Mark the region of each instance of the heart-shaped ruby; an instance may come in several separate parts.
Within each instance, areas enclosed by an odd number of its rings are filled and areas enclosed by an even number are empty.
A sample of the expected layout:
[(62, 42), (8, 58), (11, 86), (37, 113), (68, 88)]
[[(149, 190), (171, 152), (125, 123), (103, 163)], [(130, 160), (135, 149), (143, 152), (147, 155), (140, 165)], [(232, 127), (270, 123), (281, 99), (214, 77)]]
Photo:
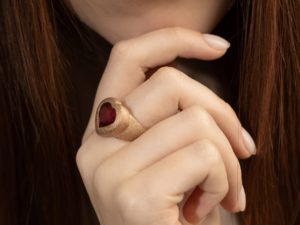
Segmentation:
[(107, 102), (103, 104), (102, 103), (99, 113), (99, 127), (102, 127), (107, 126), (111, 124), (115, 121), (116, 115), (116, 110), (112, 107), (111, 103)]

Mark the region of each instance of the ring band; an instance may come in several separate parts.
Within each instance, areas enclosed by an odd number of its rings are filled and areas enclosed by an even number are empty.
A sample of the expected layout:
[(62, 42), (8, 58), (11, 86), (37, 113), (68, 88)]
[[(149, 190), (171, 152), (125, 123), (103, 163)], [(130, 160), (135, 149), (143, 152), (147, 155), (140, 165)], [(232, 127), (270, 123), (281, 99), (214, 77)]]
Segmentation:
[(99, 105), (97, 109), (95, 121), (96, 132), (100, 135), (106, 137), (115, 137), (123, 140), (130, 141), (134, 140), (139, 136), (146, 130), (144, 126), (139, 122), (135, 118), (130, 112), (130, 110), (119, 100), (115, 98), (110, 97), (103, 100)]

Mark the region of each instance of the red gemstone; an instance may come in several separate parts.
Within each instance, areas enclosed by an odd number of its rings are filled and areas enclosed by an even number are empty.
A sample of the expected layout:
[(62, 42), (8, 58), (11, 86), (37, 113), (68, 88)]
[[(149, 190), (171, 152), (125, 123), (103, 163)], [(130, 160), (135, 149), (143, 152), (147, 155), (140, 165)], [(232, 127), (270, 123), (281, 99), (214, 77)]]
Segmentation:
[(111, 124), (115, 121), (116, 115), (116, 111), (109, 102), (105, 102), (107, 103), (102, 104), (100, 109), (99, 116), (99, 127), (102, 127), (107, 126)]

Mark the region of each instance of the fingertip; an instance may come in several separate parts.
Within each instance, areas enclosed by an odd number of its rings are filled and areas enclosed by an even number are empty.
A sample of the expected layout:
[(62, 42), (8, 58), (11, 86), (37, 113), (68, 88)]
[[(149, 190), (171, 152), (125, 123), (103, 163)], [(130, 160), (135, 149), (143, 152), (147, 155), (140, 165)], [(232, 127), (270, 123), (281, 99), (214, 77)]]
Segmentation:
[(239, 195), (239, 200), (238, 207), (240, 211), (245, 211), (246, 207), (246, 196), (244, 187), (242, 187), (242, 188)]
[(234, 145), (234, 151), (236, 155), (239, 159), (247, 159), (251, 157), (256, 155), (256, 147), (255, 143), (253, 139), (247, 131), (242, 127), (241, 127), (240, 131), (236, 145)]
[(225, 39), (220, 37), (220, 36), (209, 34), (203, 34), (202, 36), (204, 40), (207, 44), (210, 47), (216, 50), (223, 51), (225, 52), (230, 47), (230, 43), (226, 40)]
[(252, 156), (253, 156), (248, 150), (244, 149), (238, 152), (236, 152), (237, 157), (240, 159), (247, 159), (251, 157)]
[(233, 201), (233, 199), (230, 199), (226, 198), (221, 201), (221, 205), (224, 209), (225, 210), (232, 213), (236, 213), (241, 211), (240, 208), (238, 197), (235, 197)]
[(256, 155), (256, 146), (254, 141), (250, 134), (243, 128), (242, 129), (242, 135), (244, 142), (244, 144), (250, 155), (250, 156), (252, 155)]

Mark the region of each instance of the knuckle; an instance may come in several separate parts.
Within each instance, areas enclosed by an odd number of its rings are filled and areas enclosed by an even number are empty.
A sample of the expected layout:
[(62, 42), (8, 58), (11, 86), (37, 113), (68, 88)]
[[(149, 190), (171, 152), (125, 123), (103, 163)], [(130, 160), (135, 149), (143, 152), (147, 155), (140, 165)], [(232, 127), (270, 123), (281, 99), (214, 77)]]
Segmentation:
[(131, 187), (125, 183), (121, 184), (120, 184), (116, 190), (114, 200), (119, 207), (121, 216), (124, 220), (124, 221), (128, 221), (132, 220), (133, 215), (138, 211), (141, 211), (142, 209), (141, 203), (142, 201), (143, 200), (138, 197), (137, 198), (137, 193), (134, 193), (132, 187)]
[(100, 164), (95, 171), (94, 174), (92, 182), (93, 185), (97, 191), (98, 195), (100, 198), (104, 198), (106, 195), (106, 190), (109, 190), (111, 185), (109, 172), (109, 168), (106, 167), (105, 164)]
[(195, 142), (193, 145), (194, 149), (194, 153), (193, 156), (196, 157), (194, 156), (201, 158), (203, 161), (207, 166), (207, 168), (210, 168), (212, 174), (222, 180), (217, 187), (214, 187), (211, 191), (216, 193), (223, 198), (228, 193), (229, 189), (229, 184), (227, 179), (226, 170), (224, 166), (223, 158), (222, 157), (218, 149), (213, 142), (207, 139), (203, 139), (205, 140), (200, 140)]
[(123, 58), (127, 58), (132, 56), (132, 45), (128, 40), (126, 41), (121, 41), (116, 43), (113, 47), (111, 51), (111, 57), (114, 58), (118, 59)]
[(180, 85), (183, 80), (183, 76), (184, 76), (181, 72), (176, 69), (172, 67), (166, 66), (159, 68), (153, 75), (153, 80), (157, 86), (167, 88), (167, 89), (170, 88), (170, 89), (175, 88), (180, 88)]
[(119, 207), (121, 216), (124, 221), (130, 221), (134, 224), (140, 224), (142, 221), (134, 221), (134, 215), (138, 214), (146, 216), (151, 209), (157, 207), (159, 201), (158, 197), (157, 192), (153, 190), (149, 190), (146, 188), (149, 191), (139, 191), (143, 189), (139, 186), (141, 185), (136, 186), (135, 182), (131, 182), (131, 180), (127, 180), (119, 185), (116, 189), (115, 194), (115, 198), (114, 200)]
[(236, 114), (234, 110), (233, 109), (230, 104), (224, 101), (223, 102), (223, 106), (226, 112), (227, 112), (235, 116), (236, 116)]
[(199, 106), (194, 105), (187, 109), (186, 112), (187, 115), (185, 115), (189, 120), (191, 122), (192, 126), (194, 126), (202, 131), (205, 127), (211, 126), (212, 122), (213, 124), (213, 119), (212, 117), (206, 110)]
[(76, 154), (76, 159), (75, 157), (77, 166), (80, 169), (78, 170), (83, 170), (86, 166), (87, 165), (89, 160), (88, 158), (88, 154), (86, 152), (86, 147), (85, 145), (81, 145)]
[(197, 143), (197, 147), (203, 151), (205, 155), (205, 162), (211, 166), (212, 167), (219, 165), (224, 162), (223, 161), (222, 158), (218, 149), (215, 145), (211, 140), (205, 139), (206, 140), (202, 140), (195, 143)]
[(206, 139), (202, 140), (200, 140), (194, 143), (195, 148), (196, 152), (200, 158), (205, 159), (204, 161), (208, 168), (211, 168), (211, 171), (215, 171), (212, 173), (224, 182), (219, 182), (220, 185), (219, 185), (212, 190), (210, 191), (217, 193), (221, 198), (225, 197), (229, 190), (229, 184), (227, 179), (226, 170), (224, 166), (223, 158), (222, 157), (218, 149), (214, 143), (210, 140)]
[(221, 186), (220, 184), (219, 191), (221, 198), (224, 198), (227, 194), (229, 191), (229, 186), (228, 182), (223, 182)]
[(90, 153), (90, 149), (92, 149), (95, 144), (93, 140), (93, 136), (91, 135), (84, 141), (86, 142), (82, 143), (77, 152), (75, 158), (77, 166), (81, 173), (84, 175), (87, 169), (88, 171), (91, 160), (92, 155)]
[(234, 112), (234, 111), (230, 105), (230, 104), (225, 101), (223, 101), (223, 105), (226, 110)]
[(220, 114), (227, 115), (229, 115), (229, 117), (234, 119), (234, 121), (236, 121), (238, 125), (238, 126), (242, 126), (241, 125), (240, 121), (236, 113), (230, 104), (224, 101), (223, 100), (222, 105), (223, 106), (220, 113)]
[(179, 77), (179, 72), (174, 68), (169, 66), (165, 66), (160, 68), (153, 74), (153, 76), (154, 78), (160, 80), (158, 81), (167, 82), (174, 82), (174, 79), (177, 79), (178, 75)]

